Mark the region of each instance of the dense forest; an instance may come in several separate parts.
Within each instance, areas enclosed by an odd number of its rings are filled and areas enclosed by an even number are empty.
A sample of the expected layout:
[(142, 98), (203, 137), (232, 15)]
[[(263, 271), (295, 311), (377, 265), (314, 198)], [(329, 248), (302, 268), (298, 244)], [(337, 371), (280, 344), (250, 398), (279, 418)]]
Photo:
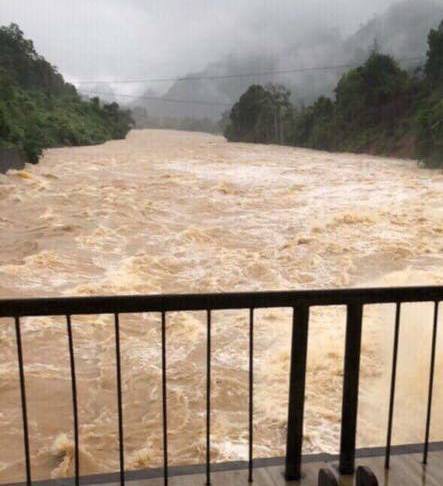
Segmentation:
[(428, 37), (428, 50), (425, 66), (412, 72), (404, 71), (393, 57), (380, 53), (376, 43), (370, 56), (364, 64), (343, 74), (336, 87), (334, 99), (322, 96), (308, 107), (296, 107), (290, 102), (291, 92), (282, 86), (269, 86), (253, 85), (242, 95), (226, 118), (225, 135), (228, 140), (261, 143), (279, 143), (324, 150), (361, 152), (417, 158), (429, 167), (443, 167), (443, 21), (439, 28), (431, 30)]
[(131, 112), (121, 110), (117, 103), (104, 104), (97, 98), (86, 100), (81, 99), (74, 86), (66, 82), (53, 66), (37, 53), (31, 40), (25, 39), (23, 33), (17, 25), (12, 24), (7, 27), (0, 27), (0, 148), (19, 148), (30, 162), (37, 162), (44, 148), (62, 146), (86, 145), (102, 143), (108, 140), (125, 138), (132, 125)]

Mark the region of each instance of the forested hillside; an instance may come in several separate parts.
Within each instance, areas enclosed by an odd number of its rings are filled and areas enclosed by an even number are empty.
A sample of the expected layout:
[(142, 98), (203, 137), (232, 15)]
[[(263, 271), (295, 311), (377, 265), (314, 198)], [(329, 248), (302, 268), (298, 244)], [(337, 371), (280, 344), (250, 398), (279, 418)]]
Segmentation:
[(0, 147), (21, 149), (30, 162), (37, 162), (44, 148), (68, 145), (85, 145), (102, 143), (111, 139), (125, 138), (132, 125), (130, 112), (121, 110), (116, 103), (102, 104), (98, 98), (87, 101), (81, 99), (74, 86), (68, 84), (52, 65), (36, 52), (32, 41), (25, 39), (23, 33), (17, 25), (13, 24), (7, 27), (0, 27)]
[(239, 141), (269, 143), (281, 143), (325, 150), (362, 152), (413, 157), (432, 167), (443, 166), (443, 21), (438, 29), (434, 29), (429, 33), (427, 59), (425, 65), (413, 73), (403, 70), (393, 57), (378, 52), (376, 47), (364, 65), (343, 74), (335, 90), (335, 98), (321, 97), (311, 106), (300, 109), (291, 104), (289, 91), (280, 86), (251, 86), (231, 110), (224, 134), (231, 141)]

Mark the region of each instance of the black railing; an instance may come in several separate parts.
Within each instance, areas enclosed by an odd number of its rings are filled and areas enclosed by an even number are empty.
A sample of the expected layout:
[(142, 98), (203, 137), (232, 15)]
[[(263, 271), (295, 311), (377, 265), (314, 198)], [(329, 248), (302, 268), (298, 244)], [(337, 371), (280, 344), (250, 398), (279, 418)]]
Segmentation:
[(396, 312), (390, 398), (385, 463), (388, 469), (391, 449), (401, 305), (405, 303), (434, 302), (434, 311), (425, 435), (423, 445), (423, 462), (426, 463), (428, 456), (433, 392), (439, 304), (443, 299), (443, 286), (435, 287), (414, 287), (280, 292), (208, 294), (61, 298), (8, 300), (0, 300), (0, 318), (15, 318), (15, 325), (22, 411), (26, 483), (31, 486), (32, 478), (27, 409), (26, 382), (23, 358), (21, 334), (21, 318), (31, 316), (66, 316), (72, 390), (75, 485), (80, 484), (79, 439), (79, 429), (74, 340), (72, 332), (71, 316), (77, 315), (110, 314), (114, 316), (115, 330), (117, 395), (120, 477), (121, 486), (125, 483), (123, 403), (119, 315), (129, 313), (161, 313), (162, 396), (164, 484), (168, 485), (168, 442), (167, 361), (167, 313), (181, 311), (206, 311), (207, 336), (206, 439), (206, 478), (208, 485), (211, 479), (211, 312), (215, 310), (249, 309), (249, 383), (248, 420), (249, 432), (248, 463), (248, 480), (253, 481), (253, 455), (254, 315), (255, 308), (293, 308), (293, 318), (286, 462), (286, 480), (298, 480), (301, 476), (306, 368), (310, 308), (315, 306), (347, 306), (347, 315), (339, 469), (342, 474), (353, 474), (355, 465), (357, 413), (358, 405), (360, 354), (364, 305), (395, 303)]

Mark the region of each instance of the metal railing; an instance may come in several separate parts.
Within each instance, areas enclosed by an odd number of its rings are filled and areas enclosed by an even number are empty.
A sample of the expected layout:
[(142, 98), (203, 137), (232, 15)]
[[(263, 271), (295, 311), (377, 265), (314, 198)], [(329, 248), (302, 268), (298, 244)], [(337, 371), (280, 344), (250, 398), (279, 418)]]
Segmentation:
[(434, 302), (434, 310), (425, 434), (423, 445), (423, 463), (427, 462), (429, 446), (436, 351), (439, 304), (443, 299), (443, 286), (431, 287), (416, 287), (247, 293), (134, 296), (28, 299), (0, 300), (0, 318), (14, 318), (15, 324), (23, 426), (26, 485), (32, 485), (32, 479), (26, 389), (26, 381), (23, 357), (21, 331), (21, 318), (33, 316), (65, 316), (68, 336), (72, 395), (75, 485), (80, 485), (79, 430), (75, 353), (71, 317), (77, 315), (110, 314), (114, 316), (115, 337), (120, 483), (125, 484), (123, 405), (119, 315), (129, 313), (159, 313), (161, 317), (162, 407), (163, 459), (164, 485), (168, 484), (169, 473), (168, 464), (167, 339), (166, 325), (168, 312), (189, 311), (205, 311), (207, 335), (206, 380), (206, 482), (211, 482), (211, 330), (212, 325), (211, 314), (214, 310), (249, 309), (249, 379), (248, 422), (249, 432), (248, 463), (248, 480), (253, 482), (254, 368), (254, 310), (262, 308), (293, 308), (287, 440), (285, 474), (287, 480), (299, 480), (301, 476), (306, 370), (309, 321), (310, 308), (320, 306), (346, 306), (347, 312), (339, 468), (341, 474), (352, 474), (355, 468), (356, 436), (363, 309), (366, 304), (396, 304), (396, 311), (387, 436), (385, 455), (385, 466), (389, 469), (396, 383), (401, 306), (405, 303)]

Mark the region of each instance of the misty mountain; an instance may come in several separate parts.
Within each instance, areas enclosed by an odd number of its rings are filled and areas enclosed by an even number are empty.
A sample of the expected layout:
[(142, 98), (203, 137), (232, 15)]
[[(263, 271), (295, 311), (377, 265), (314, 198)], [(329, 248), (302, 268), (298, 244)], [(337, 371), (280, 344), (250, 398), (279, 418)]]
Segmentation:
[(274, 43), (263, 53), (249, 52), (231, 54), (207, 65), (206, 69), (191, 73), (175, 82), (159, 100), (139, 99), (133, 104), (145, 108), (151, 117), (185, 117), (218, 119), (251, 84), (280, 83), (291, 89), (293, 101), (299, 105), (312, 103), (319, 95), (331, 96), (339, 78), (350, 67), (365, 60), (374, 48), (394, 56), (404, 68), (413, 68), (421, 64), (426, 52), (426, 41), (429, 30), (437, 26), (443, 17), (443, 2), (435, 0), (403, 0), (388, 8), (384, 13), (375, 16), (350, 35), (344, 36), (335, 28), (326, 28), (322, 25), (308, 31), (304, 30), (302, 35), (294, 28), (292, 39), (284, 32), (284, 42)]
[(362, 27), (346, 41), (345, 46), (346, 51), (352, 53), (355, 62), (362, 62), (367, 58), (368, 46), (374, 45), (374, 40), (384, 52), (398, 58), (415, 58), (424, 56), (427, 48), (427, 35), (430, 29), (437, 27), (443, 16), (443, 3), (432, 0), (405, 0), (390, 7), (384, 15), (375, 17)]

